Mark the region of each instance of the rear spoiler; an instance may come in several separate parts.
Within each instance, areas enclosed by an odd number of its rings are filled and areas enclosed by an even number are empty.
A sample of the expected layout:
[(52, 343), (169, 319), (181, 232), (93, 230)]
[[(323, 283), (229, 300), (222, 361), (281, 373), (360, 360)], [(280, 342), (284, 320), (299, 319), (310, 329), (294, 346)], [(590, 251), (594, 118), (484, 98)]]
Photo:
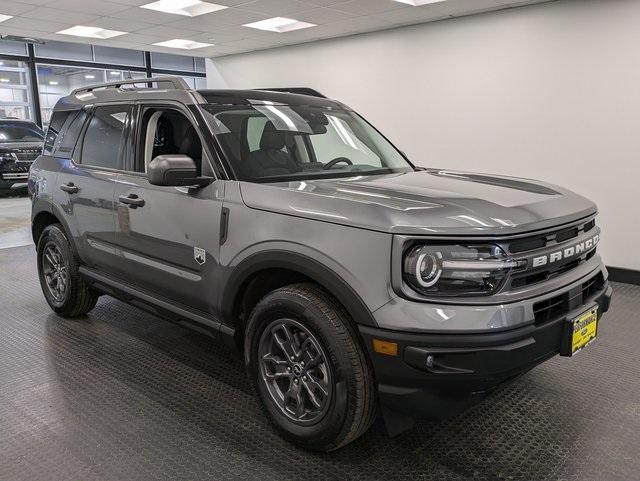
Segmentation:
[(296, 94), (304, 95), (322, 98), (327, 98), (326, 96), (315, 90), (310, 88), (302, 87), (298, 88), (295, 87), (291, 88), (261, 88), (256, 90), (267, 91), (282, 92)]

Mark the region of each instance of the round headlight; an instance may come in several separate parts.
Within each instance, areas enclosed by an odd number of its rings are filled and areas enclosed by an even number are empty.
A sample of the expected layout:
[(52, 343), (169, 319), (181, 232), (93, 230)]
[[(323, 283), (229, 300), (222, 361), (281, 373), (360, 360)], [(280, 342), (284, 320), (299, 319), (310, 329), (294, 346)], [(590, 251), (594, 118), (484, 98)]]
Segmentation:
[(415, 260), (415, 266), (413, 267), (415, 274), (416, 280), (422, 287), (431, 287), (437, 282), (442, 274), (442, 254), (438, 252), (434, 253), (420, 253)]
[(510, 259), (498, 246), (492, 245), (421, 244), (417, 244), (410, 247), (405, 253), (403, 261), (403, 279), (409, 287), (420, 294), (427, 296), (461, 296), (490, 295), (497, 291), (511, 270), (522, 267), (526, 261)]

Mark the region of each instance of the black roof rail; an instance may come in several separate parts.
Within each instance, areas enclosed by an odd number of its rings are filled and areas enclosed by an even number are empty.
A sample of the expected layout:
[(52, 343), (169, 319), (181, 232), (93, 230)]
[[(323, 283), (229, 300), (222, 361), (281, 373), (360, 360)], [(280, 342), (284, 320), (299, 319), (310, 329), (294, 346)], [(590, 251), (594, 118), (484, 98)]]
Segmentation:
[(311, 88), (303, 87), (294, 87), (292, 88), (261, 88), (256, 90), (266, 91), (283, 92), (288, 93), (305, 95), (317, 97), (322, 98), (328, 98), (316, 90)]
[(97, 89), (107, 89), (112, 88), (117, 89), (124, 85), (146, 84), (147, 86), (142, 88), (152, 88), (151, 84), (156, 83), (160, 89), (160, 84), (169, 84), (169, 88), (177, 90), (189, 90), (191, 89), (184, 79), (179, 77), (167, 76), (161, 77), (146, 78), (134, 79), (130, 79), (103, 83), (79, 88), (72, 91), (70, 95), (73, 95), (84, 92), (90, 92)]

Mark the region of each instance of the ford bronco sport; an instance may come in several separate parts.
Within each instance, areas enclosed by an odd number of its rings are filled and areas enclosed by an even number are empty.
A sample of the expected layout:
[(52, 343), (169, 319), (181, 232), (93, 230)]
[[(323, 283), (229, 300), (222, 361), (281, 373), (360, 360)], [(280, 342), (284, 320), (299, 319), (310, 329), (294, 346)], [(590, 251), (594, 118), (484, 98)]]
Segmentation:
[(74, 91), (57, 103), (44, 149), (31, 170), (29, 181), (40, 283), (48, 304), (62, 317), (86, 315), (105, 294), (205, 332), (242, 350), (249, 377), (269, 418), (282, 435), (304, 447), (326, 451), (339, 448), (365, 432), (378, 413), (392, 436), (410, 427), (415, 418), (457, 413), (495, 388), (557, 354), (571, 356), (592, 342), (611, 297), (606, 270), (596, 250), (599, 239), (595, 204), (558, 186), (517, 178), (414, 167), (392, 144), (352, 109), (310, 90), (190, 90), (180, 78), (158, 78), (105, 84)]

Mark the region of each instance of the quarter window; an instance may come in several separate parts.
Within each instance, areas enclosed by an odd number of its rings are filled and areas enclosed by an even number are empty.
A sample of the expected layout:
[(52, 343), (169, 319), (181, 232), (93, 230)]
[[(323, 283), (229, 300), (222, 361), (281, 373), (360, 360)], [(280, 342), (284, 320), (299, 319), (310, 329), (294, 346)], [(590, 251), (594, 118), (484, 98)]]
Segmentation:
[(130, 107), (120, 106), (99, 106), (95, 110), (87, 128), (82, 145), (82, 154), (81, 163), (85, 165), (121, 170), (124, 168), (123, 155), (123, 148), (125, 127), (130, 115)]

